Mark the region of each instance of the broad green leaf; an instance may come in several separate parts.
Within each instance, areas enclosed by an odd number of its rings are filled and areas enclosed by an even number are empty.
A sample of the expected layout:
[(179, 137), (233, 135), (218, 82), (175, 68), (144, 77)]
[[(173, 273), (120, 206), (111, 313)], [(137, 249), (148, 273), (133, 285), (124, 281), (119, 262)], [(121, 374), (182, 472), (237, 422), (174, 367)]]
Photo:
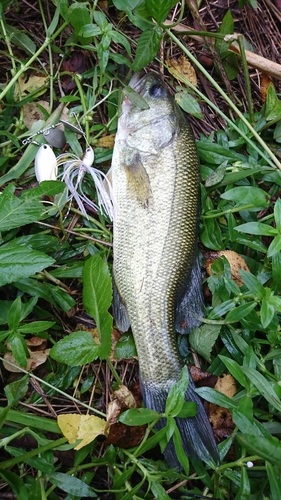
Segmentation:
[(187, 389), (189, 381), (189, 375), (188, 368), (184, 365), (179, 379), (176, 383), (172, 385), (169, 391), (166, 402), (165, 413), (168, 416), (172, 417), (177, 416), (182, 409), (183, 405), (185, 401), (185, 393)]
[(76, 305), (76, 303), (75, 299), (59, 286), (55, 286), (49, 285), (49, 289), (52, 297), (56, 303), (62, 310), (66, 312), (70, 309)]
[[(253, 401), (251, 397), (247, 395), (240, 399), (238, 406), (238, 408), (242, 415), (244, 415), (252, 424), (253, 420)], [(246, 432), (244, 428), (242, 432)]]
[(175, 5), (175, 4), (174, 0), (145, 0), (145, 3), (148, 14), (160, 24), (164, 22), (166, 19), (173, 5)]
[(232, 311), (234, 307), (234, 303), (233, 299), (230, 299), (220, 304), (213, 309), (208, 316), (208, 319), (216, 319), (222, 316), (223, 316), (230, 311)]
[(112, 291), (111, 278), (107, 264), (98, 253), (92, 256), (85, 262), (83, 272), (83, 302), (86, 310), (95, 320), (99, 333), (101, 344), (100, 352), (99, 354), (102, 359), (109, 355), (111, 349), (112, 317), (107, 311), (111, 304), (112, 298)]
[(269, 205), (268, 194), (263, 190), (257, 187), (249, 186), (240, 186), (231, 189), (221, 194), (221, 198), (229, 201), (234, 202), (239, 206), (245, 206), (249, 205), (248, 211), (259, 211)]
[(50, 355), (57, 361), (72, 366), (80, 366), (87, 364), (91, 362), (97, 358), (99, 354), (99, 345), (95, 341), (91, 333), (84, 331), (77, 331), (65, 337), (59, 341), (51, 348)]
[(238, 181), (247, 177), (255, 174), (261, 172), (262, 168), (261, 167), (258, 167), (254, 168), (246, 168), (240, 171), (227, 172), (224, 177), (222, 181), (220, 181), (217, 187), (221, 187), (236, 183)]
[(242, 467), (241, 470), (240, 485), (239, 490), (236, 496), (236, 500), (245, 500), (250, 498), (251, 488), (247, 469), (244, 467)]
[(101, 30), (96, 24), (92, 23), (90, 24), (88, 24), (82, 27), (79, 32), (79, 36), (86, 37), (94, 37), (102, 34)]
[(137, 46), (134, 63), (133, 64), (133, 70), (136, 72), (143, 68), (153, 60), (156, 56), (159, 50), (162, 37), (162, 32), (158, 30), (154, 29), (150, 29), (145, 31), (140, 35)]
[(166, 434), (166, 431), (167, 429), (165, 425), (160, 431), (156, 432), (154, 436), (150, 437), (147, 441), (141, 443), (141, 445), (139, 445), (138, 450), (139, 451), (138, 456), (153, 448), (157, 445), (159, 444), (160, 440), (164, 438)]
[(250, 223), (241, 224), (240, 226), (236, 226), (235, 229), (237, 231), (250, 234), (259, 235), (269, 236), (273, 236), (277, 234), (277, 230), (274, 228), (264, 223), (254, 222), (248, 222)]
[(123, 359), (136, 357), (137, 353), (133, 336), (131, 333), (124, 333), (116, 344), (114, 352), (114, 357), (118, 359)]
[(43, 428), (46, 431), (57, 434), (60, 434), (60, 430), (57, 424), (54, 420), (33, 414), (24, 413), (21, 411), (10, 409), (8, 415), (7, 420), (14, 423), (31, 428), (39, 429), (41, 432)]
[(89, 314), (97, 321), (97, 319), (101, 313), (107, 311), (111, 304), (112, 298), (112, 292), (111, 279), (107, 264), (99, 254), (95, 254), (85, 261), (83, 272), (83, 302), (87, 312)]
[(269, 246), (267, 254), (268, 257), (272, 257), (277, 254), (281, 251), (281, 234), (278, 234), (272, 241)]
[(5, 386), (4, 390), (5, 392), (6, 398), (7, 396), (8, 405), (17, 405), (18, 402), (26, 395), (29, 385), (29, 377), (26, 373), (22, 378), (11, 383)]
[(278, 231), (281, 231), (281, 199), (279, 198), (278, 198), (275, 203), (274, 208), (274, 216), (276, 224), (276, 227)]
[(280, 471), (280, 464), (275, 463), (273, 466), (270, 462), (266, 461), (266, 470), (270, 485), (271, 493), (273, 499), (277, 499), (281, 498), (281, 490)]
[(272, 439), (261, 436), (246, 434), (242, 435), (238, 433), (236, 438), (239, 442), (250, 454), (257, 455), (272, 464), (281, 463), (281, 446), (280, 441), (276, 438), (272, 436)]
[(6, 407), (0, 409), (0, 429), (1, 429), (7, 419), (8, 415), (10, 411), (10, 406), (6, 406)]
[(113, 489), (122, 488), (124, 485), (126, 481), (128, 481), (134, 472), (135, 470), (135, 465), (132, 466), (120, 474), (117, 475), (117, 473), (113, 478), (113, 483), (112, 485)]
[(139, 3), (139, 0), (130, 0), (130, 7), (128, 4), (128, 0), (113, 0), (113, 3), (117, 9), (121, 11), (125, 11), (129, 8), (133, 10), (134, 9), (136, 8)]
[(150, 423), (159, 418), (159, 414), (160, 415), (157, 411), (149, 409), (143, 408), (134, 408), (127, 410), (120, 414), (118, 421), (129, 426), (133, 426), (144, 425)]
[(273, 304), (270, 301), (268, 297), (264, 297), (262, 301), (260, 315), (262, 326), (266, 329), (271, 322), (273, 318), (275, 313), (275, 309)]
[(238, 408), (237, 407), (237, 406), (232, 400), (232, 399), (221, 393), (213, 389), (206, 387), (202, 387), (195, 390), (198, 395), (204, 399), (219, 406), (221, 406), (230, 410)]
[(251, 434), (259, 434), (253, 422), (248, 419), (240, 410), (236, 409), (232, 409), (231, 412), (233, 421), (237, 427), (238, 427), (241, 432)]
[[(219, 228), (218, 222), (213, 218), (209, 218), (211, 219), (205, 219), (204, 221), (204, 225), (200, 235), (200, 238), (204, 246), (209, 249), (214, 250), (220, 250), (223, 246), (220, 227)], [(208, 215), (208, 213), (205, 214)]]
[(127, 38), (121, 33), (117, 31), (112, 31), (111, 34), (111, 38), (114, 42), (119, 44), (125, 47), (126, 50), (128, 55), (131, 56), (131, 47), (129, 42)]
[(0, 475), (0, 476), (3, 480), (3, 481), (9, 485), (17, 500), (30, 500), (30, 494), (22, 478), (17, 474), (9, 470), (1, 470)]
[(17, 297), (10, 307), (7, 320), (8, 320), (8, 325), (10, 330), (15, 330), (18, 328), (21, 318), (21, 312), (22, 306), (21, 297)]
[(235, 360), (225, 356), (221, 355), (219, 355), (219, 357), (225, 365), (228, 370), (233, 376), (242, 386), (242, 387), (246, 387), (247, 385), (246, 379), (244, 374), (242, 371), (240, 366)]
[(71, 263), (67, 264), (61, 266), (56, 269), (50, 271), (50, 274), (55, 278), (61, 279), (62, 277), (63, 279), (70, 278), (82, 278), (83, 264), (83, 262), (69, 262)]
[(88, 9), (89, 5), (87, 2), (75, 2), (70, 5), (68, 12), (68, 19), (74, 29), (75, 34), (81, 44), (87, 44), (91, 43), (91, 37), (85, 37), (79, 35), (81, 29), (86, 25), (91, 24), (91, 17)]
[(232, 323), (233, 322), (237, 322), (244, 318), (257, 306), (257, 302), (249, 302), (233, 308), (226, 316), (225, 320), (228, 322)]
[(261, 299), (263, 298), (265, 294), (265, 290), (263, 286), (259, 280), (252, 274), (247, 271), (241, 270), (239, 270), (243, 282), (250, 292), (258, 298)]
[(29, 248), (16, 245), (12, 241), (1, 246), (0, 248), (0, 286), (17, 281), (17, 280), (26, 278), (52, 265), (55, 261), (50, 257), (43, 253)]
[(122, 94), (126, 97), (128, 97), (131, 103), (135, 106), (141, 109), (149, 109), (149, 106), (144, 98), (133, 89), (129, 86), (124, 86), (122, 90)]
[(243, 162), (245, 158), (244, 156), (239, 154), (234, 151), (222, 146), (216, 143), (197, 141), (197, 146), (200, 158), (204, 162), (216, 165), (221, 165), (224, 161), (228, 161), (232, 163), (238, 161)]
[(126, 494), (123, 496), (122, 494), (122, 500), (132, 500), (141, 497), (137, 497), (137, 492), (138, 494), (140, 490), (141, 492), (141, 488), (145, 481), (146, 481), (146, 477), (144, 476), (140, 482), (138, 483)]
[(204, 325), (194, 329), (189, 336), (189, 340), (190, 344), (195, 351), (202, 356), (207, 360), (209, 360), (213, 346), (215, 343), (219, 335), (221, 329), (221, 325), (202, 324)]
[[(274, 130), (273, 137), (276, 142), (279, 143), (281, 142), (281, 121), (279, 120), (276, 125), (275, 129)], [(274, 113), (276, 112), (278, 113), (279, 111), (279, 117), (281, 114), (281, 103), (279, 100), (278, 107), (277, 106), (275, 111), (274, 109)]]
[(10, 341), (11, 349), (14, 357), (16, 361), (21, 367), (26, 368), (28, 352), (25, 341), (21, 335), (17, 333), (14, 333)]
[[(231, 11), (229, 10), (228, 10), (225, 15), (219, 28), (218, 32), (224, 35), (226, 35), (233, 34), (234, 30), (234, 23)], [(222, 39), (217, 38), (215, 41), (215, 47), (219, 54), (222, 59), (223, 59), (228, 55), (228, 51), (230, 42), (226, 42)]]
[(197, 100), (190, 93), (187, 89), (182, 89), (176, 93), (175, 96), (175, 100), (184, 111), (195, 117), (199, 119), (203, 119), (203, 114), (202, 114), (200, 106)]
[(153, 496), (157, 499), (166, 500), (170, 500), (171, 498), (166, 492), (166, 491), (160, 483), (156, 481), (152, 481), (151, 484), (151, 490), (153, 494)]
[(184, 402), (181, 411), (177, 414), (177, 418), (187, 418), (191, 417), (196, 416), (197, 412), (197, 404), (194, 402)]
[(29, 56), (34, 54), (36, 50), (36, 45), (26, 33), (22, 32), (13, 26), (10, 26), (6, 24), (5, 26), (6, 30), (11, 42), (15, 45), (23, 49), (26, 53)]
[(108, 311), (106, 311), (101, 315), (99, 324), (97, 324), (99, 332), (100, 341), (101, 343), (99, 351), (99, 358), (102, 359), (106, 359), (109, 354), (110, 354), (112, 342), (113, 317), (112, 316)]
[(187, 477), (189, 476), (189, 461), (183, 446), (181, 437), (179, 429), (176, 426), (174, 432), (173, 436), (173, 440), (177, 457), (179, 461), (182, 466)]
[(54, 307), (58, 309), (58, 306), (66, 312), (77, 303), (65, 290), (60, 287), (47, 283), (42, 283), (35, 279), (30, 278), (26, 278), (19, 281), (15, 282), (15, 286), (20, 290), (25, 292), (32, 296), (38, 297), (42, 298), (53, 305)]
[(45, 321), (34, 321), (36, 322), (27, 323), (23, 325), (21, 325), (18, 329), (19, 332), (26, 334), (37, 334), (49, 329), (54, 325), (55, 325), (55, 322)]
[(40, 199), (31, 201), (19, 198), (14, 195), (15, 187), (11, 184), (9, 184), (0, 196), (0, 231), (7, 231), (37, 221), (42, 213), (43, 209)]
[(271, 405), (279, 411), (281, 411), (281, 402), (274, 390), (272, 386), (264, 376), (255, 369), (249, 367), (241, 366), (241, 369), (244, 373), (263, 396)]
[(59, 488), (63, 491), (79, 498), (85, 497), (89, 498), (93, 498), (97, 497), (97, 495), (90, 486), (89, 486), (81, 480), (75, 477), (60, 472), (56, 472), (49, 475), (48, 478), (50, 482)]
[[(48, 37), (51, 37), (57, 27), (59, 21), (60, 15), (60, 13), (61, 7), (59, 2), (53, 15), (52, 13), (52, 19), (51, 23), (47, 29), (47, 33), (46, 33)], [(61, 3), (63, 3), (62, 1)]]
[(268, 298), (268, 300), (274, 307), (278, 312), (281, 312), (281, 297), (279, 296), (273, 295), (275, 296), (270, 295)]
[(211, 187), (221, 182), (223, 179), (225, 175), (227, 163), (227, 161), (224, 162), (216, 168), (216, 170), (211, 173), (207, 178), (205, 181), (205, 187)]

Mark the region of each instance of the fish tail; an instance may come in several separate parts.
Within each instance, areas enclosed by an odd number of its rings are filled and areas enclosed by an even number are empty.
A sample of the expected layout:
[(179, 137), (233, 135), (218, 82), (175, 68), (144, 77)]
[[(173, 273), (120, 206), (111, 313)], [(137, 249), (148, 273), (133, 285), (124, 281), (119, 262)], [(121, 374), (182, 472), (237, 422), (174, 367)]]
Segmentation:
[[(193, 381), (190, 376), (189, 384), (185, 394), (185, 402), (196, 402), (197, 406), (197, 411), (196, 416), (188, 418), (175, 418), (179, 432), (181, 436), (183, 448), (187, 456), (205, 461), (212, 461), (219, 462), (219, 454), (213, 433), (211, 425), (202, 402), (198, 395), (194, 392), (195, 386)], [(165, 406), (170, 386), (163, 387), (150, 382), (146, 382), (141, 384), (142, 393), (144, 401), (146, 407), (157, 411), (164, 414)], [(182, 468), (177, 456), (172, 437), (164, 452), (165, 459), (171, 467), (175, 467)], [(163, 418), (155, 425), (158, 430), (164, 427), (167, 420)]]

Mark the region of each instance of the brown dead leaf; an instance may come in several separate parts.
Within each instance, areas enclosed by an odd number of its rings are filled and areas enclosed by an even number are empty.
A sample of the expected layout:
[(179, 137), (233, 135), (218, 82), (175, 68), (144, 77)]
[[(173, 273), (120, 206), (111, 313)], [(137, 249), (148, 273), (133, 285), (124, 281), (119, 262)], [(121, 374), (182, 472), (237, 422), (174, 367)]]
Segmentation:
[[(229, 410), (211, 403), (210, 402), (209, 409), (209, 419), (213, 427), (214, 434), (221, 439), (224, 439), (230, 436), (236, 426), (233, 422), (231, 414)], [(218, 378), (217, 382), (214, 388), (218, 391), (226, 395), (231, 398), (233, 397), (237, 390), (235, 383), (235, 379), (229, 374), (224, 374), (223, 376)]]
[[(121, 385), (118, 390), (113, 393), (111, 397), (112, 401), (109, 403), (107, 413), (107, 428), (109, 433), (105, 444), (114, 444), (114, 446), (120, 446), (124, 448), (128, 448), (139, 445), (146, 431), (146, 425), (140, 426), (129, 426), (117, 421), (119, 414), (124, 411), (130, 408), (135, 408), (141, 405), (141, 401), (137, 401), (131, 391), (125, 386)], [(138, 399), (138, 394), (136, 396)]]
[(230, 398), (234, 396), (237, 391), (235, 380), (232, 375), (228, 374), (224, 374), (220, 377), (219, 377), (214, 387), (214, 389), (222, 393)]
[(225, 256), (229, 262), (230, 265), (232, 278), (239, 287), (243, 286), (243, 282), (239, 272), (240, 270), (244, 270), (250, 273), (250, 271), (243, 257), (237, 253), (233, 251), (229, 250), (222, 250), (224, 251), (212, 252), (208, 252), (206, 260), (206, 270), (209, 276), (212, 274), (211, 264), (219, 257)]
[[(33, 370), (45, 362), (49, 355), (50, 349), (35, 351), (28, 349), (29, 354), (29, 358), (27, 360), (27, 365), (25, 369), (29, 371)], [(4, 354), (4, 358), (3, 365), (7, 371), (17, 373), (21, 373), (21, 370), (12, 353), (13, 352), (8, 352)], [(11, 366), (8, 362), (12, 363), (17, 366)]]
[(179, 81), (185, 84), (185, 79), (187, 80), (195, 86), (197, 86), (197, 79), (195, 70), (186, 57), (182, 55), (177, 59), (166, 59), (166, 63), (168, 67), (168, 71)]
[(26, 344), (31, 348), (29, 349), (36, 348), (38, 351), (37, 347), (38, 348), (44, 349), (46, 345), (47, 340), (39, 337), (34, 336), (26, 340)]
[(270, 85), (274, 87), (272, 80), (265, 74), (262, 74), (261, 77), (260, 89), (261, 95), (261, 99), (262, 103), (265, 103), (266, 101), (268, 90), (268, 89)]
[[(87, 57), (86, 51), (82, 51), (74, 50), (69, 58), (65, 59), (62, 64), (62, 71), (64, 71), (75, 74), (81, 74), (85, 72), (86, 68), (86, 63)], [(62, 81), (62, 86), (64, 91), (70, 90), (76, 87), (76, 84), (71, 75), (65, 75)]]
[(45, 121), (45, 117), (42, 111), (38, 108), (38, 104), (44, 108), (49, 112), (49, 104), (48, 102), (43, 100), (39, 100), (38, 102), (31, 102), (24, 105), (23, 106), (23, 121), (29, 131), (31, 129), (33, 124), (38, 121), (41, 120)]
[(197, 387), (205, 386), (213, 388), (218, 378), (218, 377), (208, 372), (203, 371), (198, 367), (194, 366), (190, 366), (189, 369), (191, 376)]
[(112, 393), (111, 397), (111, 401), (108, 406), (107, 413), (107, 422), (109, 426), (117, 422), (118, 417), (121, 412), (127, 409), (136, 407), (136, 401), (131, 391), (124, 385), (120, 385), (118, 389)]

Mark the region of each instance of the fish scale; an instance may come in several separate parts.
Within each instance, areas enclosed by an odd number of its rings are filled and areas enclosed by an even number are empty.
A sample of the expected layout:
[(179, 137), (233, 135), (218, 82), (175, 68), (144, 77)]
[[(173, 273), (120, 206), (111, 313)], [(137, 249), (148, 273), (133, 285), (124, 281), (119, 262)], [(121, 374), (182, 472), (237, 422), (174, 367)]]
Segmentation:
[[(117, 327), (124, 332), (131, 326), (135, 341), (139, 362), (141, 387), (144, 401), (147, 407), (163, 412), (169, 389), (179, 378), (184, 363), (179, 355), (174, 325), (181, 333), (188, 332), (200, 323), (198, 317), (203, 315), (201, 280), (196, 248), (199, 211), (199, 197), (200, 181), (197, 152), (193, 136), (183, 115), (159, 77), (152, 72), (139, 79), (134, 78), (132, 86), (147, 102), (149, 109), (139, 109), (127, 99), (123, 102), (122, 114), (119, 119), (112, 161), (112, 183), (118, 209), (114, 221), (113, 262), (114, 296), (113, 309)], [(191, 379), (184, 399), (197, 402), (197, 417), (177, 420), (186, 453), (206, 460), (219, 458), (211, 427), (201, 401), (194, 391), (194, 385)], [(165, 457), (173, 467), (179, 464), (171, 441), (165, 452)], [(165, 423), (162, 418), (157, 426), (162, 427)]]

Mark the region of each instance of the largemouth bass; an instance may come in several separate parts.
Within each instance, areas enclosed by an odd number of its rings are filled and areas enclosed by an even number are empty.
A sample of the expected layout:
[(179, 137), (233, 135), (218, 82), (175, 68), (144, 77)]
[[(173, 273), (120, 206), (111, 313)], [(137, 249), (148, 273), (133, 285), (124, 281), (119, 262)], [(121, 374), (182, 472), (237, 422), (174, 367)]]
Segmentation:
[[(141, 109), (131, 103), (126, 96), (122, 106), (122, 114), (119, 118), (112, 163), (112, 185), (117, 209), (113, 224), (114, 234), (113, 250), (114, 260), (113, 269), (114, 289), (113, 310), (117, 327), (124, 332), (131, 326), (138, 354), (142, 395), (146, 407), (163, 413), (169, 388), (178, 380), (182, 370), (183, 362), (178, 351), (175, 330), (181, 333), (187, 333), (199, 324), (204, 312), (201, 288), (201, 277), (197, 254), (197, 232), (199, 215), (200, 183), (198, 160), (194, 138), (182, 113), (159, 76), (153, 73), (149, 73), (141, 78), (136, 74), (129, 84), (146, 102), (148, 109)], [(194, 384), (191, 378), (184, 400), (197, 402), (197, 415), (188, 419), (176, 418), (184, 449), (187, 454), (205, 460), (218, 460), (218, 453), (212, 430), (200, 398), (194, 391)], [(179, 466), (172, 441), (163, 453), (171, 466)], [(166, 423), (161, 420), (160, 427)]]

